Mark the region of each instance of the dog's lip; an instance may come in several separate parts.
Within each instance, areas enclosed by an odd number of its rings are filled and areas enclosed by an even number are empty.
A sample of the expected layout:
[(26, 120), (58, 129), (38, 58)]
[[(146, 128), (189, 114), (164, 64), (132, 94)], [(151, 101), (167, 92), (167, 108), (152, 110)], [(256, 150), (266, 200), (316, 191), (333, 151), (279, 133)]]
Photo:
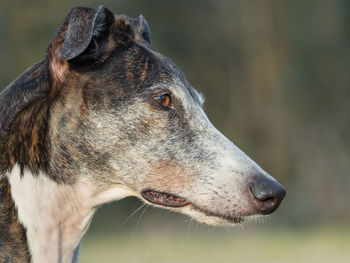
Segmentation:
[(231, 223), (237, 224), (245, 222), (244, 221), (244, 216), (232, 215), (225, 215), (213, 212), (202, 208), (194, 204), (191, 204), (194, 210), (198, 211), (206, 215), (206, 216), (219, 218), (230, 222)]
[(141, 195), (143, 198), (151, 203), (162, 206), (175, 208), (179, 208), (187, 206), (191, 206), (194, 210), (206, 215), (206, 216), (219, 218), (236, 224), (241, 223), (245, 220), (243, 216), (235, 216), (219, 214), (208, 210), (204, 209), (197, 205), (188, 201), (187, 199), (170, 193), (157, 191), (152, 189), (142, 190)]
[(177, 208), (186, 206), (187, 205), (191, 203), (186, 199), (182, 197), (170, 193), (164, 192), (160, 192), (155, 190), (149, 189), (148, 189), (141, 192), (141, 196), (146, 200), (154, 204), (163, 206), (168, 207), (173, 207)]

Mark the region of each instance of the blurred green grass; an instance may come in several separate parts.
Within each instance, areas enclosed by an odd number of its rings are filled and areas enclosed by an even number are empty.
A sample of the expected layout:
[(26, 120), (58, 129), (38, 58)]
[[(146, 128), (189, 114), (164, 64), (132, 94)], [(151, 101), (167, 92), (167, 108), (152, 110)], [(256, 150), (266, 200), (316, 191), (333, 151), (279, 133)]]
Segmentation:
[(260, 230), (248, 227), (247, 229), (226, 229), (226, 232), (218, 232), (213, 228), (197, 231), (192, 230), (187, 233), (180, 231), (163, 231), (159, 229), (155, 231), (134, 231), (102, 235), (95, 233), (88, 234), (83, 241), (80, 262), (88, 263), (107, 262), (144, 263), (170, 263), (174, 262), (191, 263), (199, 262), (204, 263), (208, 262), (223, 263), (229, 262), (252, 263), (258, 262), (281, 263), (297, 262), (338, 263), (350, 263), (350, 228), (332, 227), (319, 227), (303, 229), (299, 228), (282, 228), (266, 230)]

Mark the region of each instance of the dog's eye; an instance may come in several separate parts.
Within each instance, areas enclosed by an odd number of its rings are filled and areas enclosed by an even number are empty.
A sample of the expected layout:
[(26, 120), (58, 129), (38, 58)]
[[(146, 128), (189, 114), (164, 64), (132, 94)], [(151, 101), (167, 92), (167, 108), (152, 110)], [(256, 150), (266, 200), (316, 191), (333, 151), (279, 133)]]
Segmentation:
[(163, 94), (163, 95), (155, 97), (155, 101), (158, 103), (163, 107), (168, 108), (170, 106), (171, 102), (171, 98), (170, 94)]

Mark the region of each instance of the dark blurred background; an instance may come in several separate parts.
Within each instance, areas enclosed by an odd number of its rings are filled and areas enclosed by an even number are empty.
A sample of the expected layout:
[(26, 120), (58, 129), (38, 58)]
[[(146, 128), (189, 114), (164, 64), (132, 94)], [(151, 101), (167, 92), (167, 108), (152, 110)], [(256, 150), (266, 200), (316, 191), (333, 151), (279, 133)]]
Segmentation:
[[(91, 1), (0, 0), (0, 84), (2, 90), (17, 76), (45, 55), (45, 50), (52, 36), (74, 4), (95, 7), (102, 3), (116, 13), (123, 13), (133, 17), (143, 14), (151, 27), (153, 46), (159, 51), (172, 59), (183, 71), (194, 87), (206, 94), (206, 111), (213, 124), (287, 188), (287, 195), (279, 210), (265, 223), (257, 227), (249, 226), (236, 235), (246, 236), (245, 231), (253, 238), (259, 238), (250, 233), (251, 228), (263, 229), (269, 233), (277, 228), (302, 231), (309, 229), (338, 229), (323, 234), (325, 247), (329, 250), (328, 237), (333, 233), (342, 240), (336, 250), (343, 246), (348, 249), (336, 251), (337, 262), (350, 262), (350, 239), (350, 208), (350, 102), (350, 0), (324, 0), (262, 1), (256, 0), (224, 1), (161, 1), (137, 1), (129, 0)], [(87, 247), (92, 249), (96, 241), (103, 242), (103, 236), (113, 233), (124, 235), (128, 231), (137, 237), (136, 228), (143, 233), (160, 231), (170, 234), (185, 232), (195, 236), (202, 232), (217, 234), (218, 230), (197, 225), (185, 217), (157, 209), (143, 207), (124, 223), (126, 218), (142, 204), (133, 198), (128, 199), (103, 207), (97, 214), (87, 238)], [(93, 258), (83, 253), (83, 259), (87, 262)], [(130, 239), (130, 246), (141, 245), (134, 240)]]

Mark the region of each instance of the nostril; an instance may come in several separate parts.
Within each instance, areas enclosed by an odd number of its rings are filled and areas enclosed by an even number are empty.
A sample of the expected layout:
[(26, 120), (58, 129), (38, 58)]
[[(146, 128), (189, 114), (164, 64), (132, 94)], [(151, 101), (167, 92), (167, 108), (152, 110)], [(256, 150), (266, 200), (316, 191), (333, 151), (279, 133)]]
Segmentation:
[(249, 186), (251, 192), (254, 197), (258, 202), (258, 208), (262, 214), (269, 214), (276, 210), (281, 202), (285, 195), (285, 190), (282, 185), (281, 185), (276, 181), (266, 177), (260, 176), (253, 179), (255, 179)]
[(254, 188), (254, 186), (250, 185), (250, 189), (254, 197), (260, 201), (269, 201), (275, 199), (276, 199), (276, 197), (274, 193), (269, 189), (261, 189), (261, 187), (256, 187), (256, 184)]
[(254, 187), (250, 185), (250, 190), (254, 197), (258, 200), (262, 202), (270, 201), (268, 202), (270, 202), (276, 199), (276, 197), (270, 194), (265, 191), (257, 191)]
[(265, 202), (272, 202), (276, 201), (276, 197), (269, 196), (265, 196), (267, 197), (258, 198), (260, 201)]

